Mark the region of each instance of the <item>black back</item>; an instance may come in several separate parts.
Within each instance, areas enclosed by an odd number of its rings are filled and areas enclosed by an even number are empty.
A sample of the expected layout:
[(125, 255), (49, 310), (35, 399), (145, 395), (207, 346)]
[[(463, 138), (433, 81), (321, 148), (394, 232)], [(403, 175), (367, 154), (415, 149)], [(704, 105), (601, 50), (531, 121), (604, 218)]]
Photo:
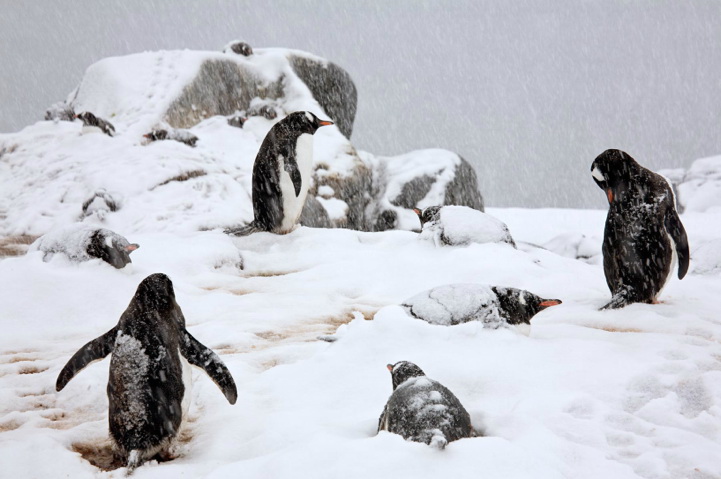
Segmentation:
[(408, 440), (430, 444), (443, 448), (449, 442), (466, 437), (471, 437), (473, 433), (470, 416), (455, 395), (443, 385), (427, 377), (417, 365), (404, 361), (388, 366), (391, 371), (394, 389), (380, 417), (378, 430), (386, 430), (400, 435)]
[(82, 121), (85, 126), (89, 126), (96, 127), (100, 128), (104, 133), (110, 136), (114, 136), (115, 130), (114, 126), (106, 120), (96, 117), (93, 113), (89, 112), (83, 112), (75, 116)]
[(279, 227), (283, 218), (283, 201), (280, 183), (280, 176), (278, 156), (282, 155), (284, 159), (284, 167), (294, 184), (296, 196), (300, 195), (301, 187), (301, 176), (296, 159), (296, 145), (298, 137), (302, 134), (314, 134), (322, 124), (316, 116), (309, 112), (300, 111), (292, 113), (274, 125), (266, 136), (260, 148), (255, 160), (253, 169), (252, 198), (254, 213), (254, 223), (261, 230), (272, 231)]
[(663, 177), (641, 166), (629, 155), (623, 151), (611, 149), (605, 151), (594, 160), (590, 170), (604, 179), (594, 176), (594, 180), (606, 193), (610, 204), (605, 226), (603, 246), (604, 268), (607, 284), (613, 295), (612, 300), (602, 309), (622, 307), (633, 302), (653, 302), (671, 273), (672, 256), (674, 247), (679, 260), (678, 271), (679, 280), (685, 276), (689, 265), (689, 251), (686, 233), (675, 208), (675, 200), (671, 187)]

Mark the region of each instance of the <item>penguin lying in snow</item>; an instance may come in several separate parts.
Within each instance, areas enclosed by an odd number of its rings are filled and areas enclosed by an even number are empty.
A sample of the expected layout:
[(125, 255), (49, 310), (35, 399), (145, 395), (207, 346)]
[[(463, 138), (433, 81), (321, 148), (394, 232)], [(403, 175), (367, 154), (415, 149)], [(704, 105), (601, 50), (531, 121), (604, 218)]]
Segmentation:
[(415, 364), (404, 360), (393, 365), (387, 365), (392, 377), (393, 391), (384, 408), (379, 420), (378, 431), (387, 431), (401, 435), (404, 439), (427, 444), (442, 449), (450, 442), (463, 438), (474, 436), (470, 416), (455, 395), (443, 385), (426, 377), (424, 372)]
[(507, 243), (516, 248), (515, 243), (506, 225), (502, 222), (489, 214), (464, 206), (431, 206), (422, 211), (414, 207), (414, 211), (419, 217), (422, 229), (420, 238), (433, 240), (436, 245), (466, 245), (472, 243), (483, 243), (500, 242)]
[(563, 303), (557, 299), (544, 299), (528, 291), (519, 289), (478, 284), (451, 284), (437, 287), (421, 293), (404, 301), (401, 305), (410, 316), (432, 324), (449, 326), (479, 320), (485, 328), (496, 329), (503, 327), (512, 327), (528, 335), (531, 319), (543, 309)]
[(248, 226), (226, 230), (227, 235), (244, 236), (261, 230), (279, 234), (284, 234), (294, 230), (304, 206), (311, 178), (313, 158), (313, 135), (320, 127), (333, 124), (332, 122), (320, 120), (312, 112), (301, 111), (292, 113), (274, 125), (266, 136), (255, 159), (252, 180), (252, 199), (254, 214), (254, 219)]
[(83, 112), (74, 116), (74, 118), (79, 119), (83, 122), (84, 126), (85, 127), (90, 129), (94, 128), (98, 128), (104, 133), (112, 137), (115, 133), (115, 129), (113, 125), (109, 122), (103, 119), (96, 117), (93, 113), (89, 112)]
[(224, 364), (214, 352), (196, 340), (185, 328), (185, 318), (175, 299), (172, 282), (166, 275), (158, 273), (149, 276), (140, 283), (134, 296), (116, 326), (101, 336), (91, 341), (78, 350), (63, 368), (57, 379), (56, 390), (61, 391), (74, 376), (89, 364), (112, 354), (107, 391), (109, 402), (109, 423), (110, 435), (119, 453), (127, 465), (129, 474), (145, 461), (157, 455), (167, 456), (189, 405), (189, 385), (183, 381), (190, 376), (181, 361), (181, 355), (190, 364), (202, 368), (219, 387), (231, 405), (237, 400), (237, 390), (233, 378)]
[(187, 130), (167, 128), (160, 129), (155, 129), (142, 136), (150, 142), (166, 140), (170, 140), (177, 141), (192, 147), (195, 147), (198, 140), (197, 136)]
[(90, 260), (94, 258), (99, 258), (116, 268), (121, 269), (131, 262), (129, 254), (139, 248), (138, 244), (128, 242), (126, 238), (112, 231), (83, 224), (74, 224), (70, 226), (54, 230), (41, 237), (30, 247), (29, 251), (44, 251), (44, 261), (48, 261), (54, 254), (63, 254), (73, 261), (81, 262)]
[(658, 296), (669, 279), (678, 260), (678, 278), (682, 279), (689, 269), (689, 248), (686, 233), (675, 208), (675, 198), (671, 187), (664, 177), (641, 166), (628, 153), (610, 148), (598, 156), (591, 165), (591, 173), (595, 182), (606, 194), (609, 204), (609, 211), (606, 219), (602, 249), (604, 270), (608, 286), (612, 294), (612, 300), (600, 309), (620, 308), (635, 302), (655, 303)]
[(251, 46), (247, 43), (239, 40), (235, 40), (227, 44), (223, 49), (223, 53), (227, 53), (232, 52), (236, 54), (248, 57), (249, 56), (253, 55), (253, 50)]

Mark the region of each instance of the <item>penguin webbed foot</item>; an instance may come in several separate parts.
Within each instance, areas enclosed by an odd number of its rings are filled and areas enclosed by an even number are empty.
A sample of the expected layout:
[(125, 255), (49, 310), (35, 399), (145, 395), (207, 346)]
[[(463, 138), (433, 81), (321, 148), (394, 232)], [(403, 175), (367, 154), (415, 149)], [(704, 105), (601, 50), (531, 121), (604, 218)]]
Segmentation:
[(630, 303), (625, 295), (616, 295), (605, 305), (598, 310), (601, 311), (613, 309), (618, 309), (622, 308), (626, 306)]
[(224, 229), (224, 233), (230, 236), (240, 237), (247, 236), (256, 232), (262, 231), (253, 223), (244, 226)]

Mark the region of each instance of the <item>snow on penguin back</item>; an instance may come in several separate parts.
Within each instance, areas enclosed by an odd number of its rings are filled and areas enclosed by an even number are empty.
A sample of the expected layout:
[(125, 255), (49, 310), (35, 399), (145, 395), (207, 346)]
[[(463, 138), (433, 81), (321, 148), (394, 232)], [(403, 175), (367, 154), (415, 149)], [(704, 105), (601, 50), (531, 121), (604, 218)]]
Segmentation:
[(72, 261), (82, 262), (97, 258), (101, 259), (116, 268), (121, 269), (132, 262), (129, 256), (131, 252), (139, 248), (139, 244), (131, 243), (122, 236), (112, 231), (79, 223), (53, 230), (41, 237), (29, 247), (29, 252), (41, 250), (44, 254), (43, 260), (48, 261), (56, 254), (63, 254)]
[(424, 210), (414, 209), (421, 222), (422, 230), (419, 237), (425, 240), (432, 240), (437, 246), (444, 245), (467, 245), (473, 243), (506, 243), (516, 248), (515, 243), (506, 224), (491, 215), (468, 207), (451, 205), (447, 206), (435, 206), (429, 207)]
[(447, 388), (438, 382), (427, 377), (421, 368), (409, 361), (402, 361), (386, 365), (392, 376), (393, 390), (379, 419), (378, 431), (386, 431), (400, 435), (406, 440), (425, 443), (442, 450), (450, 442), (474, 435), (469, 414), (455, 395)]

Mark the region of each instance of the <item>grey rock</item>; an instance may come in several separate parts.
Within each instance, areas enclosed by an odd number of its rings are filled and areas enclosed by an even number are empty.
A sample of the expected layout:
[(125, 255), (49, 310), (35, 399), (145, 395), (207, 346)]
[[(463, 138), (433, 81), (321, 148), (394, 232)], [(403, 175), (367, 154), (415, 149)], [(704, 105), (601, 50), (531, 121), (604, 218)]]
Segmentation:
[(329, 228), (334, 227), (327, 212), (320, 202), (316, 198), (315, 196), (309, 194), (306, 199), (306, 201), (299, 220), (300, 224), (304, 226), (316, 228)]

